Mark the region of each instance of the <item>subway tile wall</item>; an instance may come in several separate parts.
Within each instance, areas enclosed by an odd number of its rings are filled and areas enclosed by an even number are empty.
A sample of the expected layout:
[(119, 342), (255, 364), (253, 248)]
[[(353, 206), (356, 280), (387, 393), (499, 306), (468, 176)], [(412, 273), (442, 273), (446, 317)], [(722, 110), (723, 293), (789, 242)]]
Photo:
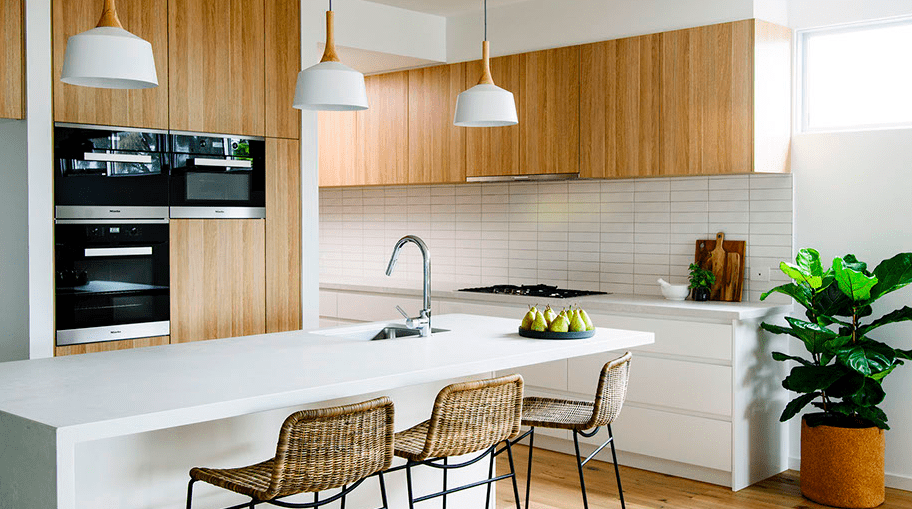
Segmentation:
[[(729, 240), (747, 240), (744, 300), (757, 301), (762, 292), (786, 280), (777, 267), (780, 260), (793, 258), (792, 175), (738, 176), (496, 183), (426, 186), (320, 189), (320, 277), (322, 282), (382, 279), (394, 243), (405, 234), (416, 234), (427, 242), (432, 254), (432, 281), (467, 287), (496, 284), (554, 284), (564, 287), (639, 295), (661, 295), (656, 280), (661, 277), (673, 283), (685, 283), (697, 239), (710, 239), (721, 230)], [(409, 245), (403, 250), (394, 278), (400, 283), (421, 282), (421, 259), (418, 250)], [(771, 282), (750, 281), (751, 267), (768, 271)]]

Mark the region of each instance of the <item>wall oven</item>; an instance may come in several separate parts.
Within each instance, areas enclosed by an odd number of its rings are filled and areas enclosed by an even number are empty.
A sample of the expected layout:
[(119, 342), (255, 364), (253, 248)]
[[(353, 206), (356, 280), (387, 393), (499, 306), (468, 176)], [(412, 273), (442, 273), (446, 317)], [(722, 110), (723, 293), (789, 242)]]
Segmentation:
[(81, 219), (111, 217), (148, 218), (162, 219), (168, 217), (168, 180), (169, 176), (168, 137), (166, 131), (132, 129), (115, 127), (100, 127), (57, 123), (55, 127), (55, 201), (57, 218)]
[(148, 337), (165, 336), (170, 334), (169, 265), (169, 227), (167, 219), (126, 220), (84, 220), (58, 219), (55, 226), (56, 246), (56, 321), (58, 346)]
[(261, 138), (224, 136), (192, 133), (172, 133), (171, 142), (170, 218), (265, 218), (265, 141)]

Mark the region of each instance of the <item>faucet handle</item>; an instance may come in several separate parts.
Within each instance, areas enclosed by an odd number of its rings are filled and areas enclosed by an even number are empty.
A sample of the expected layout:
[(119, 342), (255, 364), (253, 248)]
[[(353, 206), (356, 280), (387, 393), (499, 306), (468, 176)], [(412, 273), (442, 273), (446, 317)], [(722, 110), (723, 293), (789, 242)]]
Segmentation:
[(397, 305), (396, 307), (397, 311), (406, 319), (411, 321), (411, 317), (405, 312), (401, 306)]

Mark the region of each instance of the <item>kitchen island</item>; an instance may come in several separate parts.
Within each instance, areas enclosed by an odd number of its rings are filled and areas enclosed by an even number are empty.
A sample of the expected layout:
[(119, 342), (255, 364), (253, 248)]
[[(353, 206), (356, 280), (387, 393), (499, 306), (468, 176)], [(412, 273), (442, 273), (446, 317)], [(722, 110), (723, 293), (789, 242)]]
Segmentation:
[[(263, 335), (60, 358), (13, 362), (0, 365), (0, 433), (0, 498), (4, 507), (27, 509), (109, 507), (150, 508), (179, 507), (183, 502), (187, 472), (191, 466), (234, 466), (271, 457), (281, 420), (296, 409), (365, 399), (377, 394), (390, 394), (396, 404), (397, 431), (428, 417), (435, 392), (453, 380), (483, 376), (549, 361), (602, 353), (607, 361), (618, 351), (653, 343), (652, 333), (599, 328), (592, 339), (569, 341), (545, 341), (522, 338), (515, 332), (519, 320), (459, 314), (432, 317), (434, 327), (450, 330), (426, 338), (412, 337), (381, 341), (360, 340), (357, 333), (371, 326)], [(194, 507), (217, 507), (240, 501), (212, 491), (201, 494)], [(395, 498), (402, 491), (394, 479), (390, 494)]]

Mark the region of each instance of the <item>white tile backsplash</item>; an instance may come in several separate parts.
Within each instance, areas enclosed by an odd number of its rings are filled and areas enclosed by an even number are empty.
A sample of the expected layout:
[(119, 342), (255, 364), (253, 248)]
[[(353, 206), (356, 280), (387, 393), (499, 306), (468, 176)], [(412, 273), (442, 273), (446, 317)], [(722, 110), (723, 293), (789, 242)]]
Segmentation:
[[(434, 279), (459, 285), (520, 284), (546, 283), (575, 288), (632, 294), (659, 295), (655, 279), (663, 277), (674, 283), (686, 283), (687, 265), (693, 260), (694, 242), (723, 230), (729, 239), (748, 241), (743, 299), (754, 301), (766, 290), (783, 281), (777, 262), (792, 257), (792, 175), (754, 175), (740, 176), (499, 183), (402, 187), (320, 189), (321, 282), (381, 277), (392, 245), (405, 233), (423, 237), (432, 251)], [(405, 250), (395, 280), (419, 283), (421, 276), (421, 257)], [(750, 282), (750, 266), (768, 266), (772, 282)]]

